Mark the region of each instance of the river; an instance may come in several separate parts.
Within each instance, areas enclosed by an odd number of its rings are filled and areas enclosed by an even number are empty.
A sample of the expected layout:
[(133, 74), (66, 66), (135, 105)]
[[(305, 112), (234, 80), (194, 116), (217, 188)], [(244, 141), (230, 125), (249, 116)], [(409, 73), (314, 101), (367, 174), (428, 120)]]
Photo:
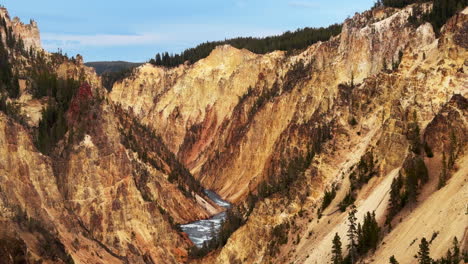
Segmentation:
[[(226, 217), (226, 212), (221, 212), (208, 219), (195, 221), (184, 225), (180, 225), (181, 229), (186, 233), (187, 233), (191, 241), (198, 247), (202, 247), (204, 242), (210, 240), (214, 234), (218, 233), (220, 228), (223, 221)], [(226, 201), (222, 200), (215, 192), (209, 190), (205, 190), (206, 195), (217, 204), (227, 209), (232, 205)]]

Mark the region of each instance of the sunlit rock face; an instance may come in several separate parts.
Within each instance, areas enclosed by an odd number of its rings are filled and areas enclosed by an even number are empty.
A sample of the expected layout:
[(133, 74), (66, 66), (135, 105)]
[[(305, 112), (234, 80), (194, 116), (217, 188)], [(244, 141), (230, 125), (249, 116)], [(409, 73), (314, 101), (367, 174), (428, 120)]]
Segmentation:
[[(407, 157), (411, 155), (411, 143), (407, 133), (416, 121), (422, 133), (451, 99), (454, 93), (466, 98), (466, 48), (461, 36), (465, 36), (466, 11), (451, 20), (437, 40), (431, 25), (427, 23), (416, 27), (408, 23), (413, 6), (402, 9), (378, 9), (358, 14), (345, 21), (342, 33), (329, 41), (315, 44), (295, 56), (287, 56), (281, 52), (259, 55), (227, 46), (216, 48), (210, 56), (190, 66), (168, 69), (146, 65), (137, 69), (132, 76), (115, 85), (110, 95), (110, 99), (126, 108), (134, 110), (143, 122), (160, 130), (164, 140), (206, 188), (215, 190), (224, 198), (234, 203), (243, 201), (249, 192), (254, 192), (262, 181), (282, 174), (281, 163), (305, 156), (313, 144), (328, 131), (330, 135), (306, 171), (303, 179), (293, 187), (298, 189), (298, 196), (292, 201), (279, 195), (260, 203), (245, 225), (233, 235), (226, 246), (216, 255), (203, 260), (218, 263), (272, 263), (297, 260), (308, 263), (321, 263), (329, 260), (332, 236), (339, 231), (345, 240), (345, 214), (335, 213), (320, 221), (316, 222), (316, 209), (323, 196), (323, 191), (333, 183), (342, 186), (329, 214), (336, 210), (338, 202), (343, 199), (349, 188), (348, 178), (361, 158), (372, 153), (378, 178), (370, 182), (358, 195), (359, 218), (368, 211), (377, 210), (377, 217), (382, 225), (385, 220), (389, 185)], [(285, 222), (294, 223), (298, 226), (288, 233), (289, 242), (278, 249), (278, 254), (270, 243), (272, 227)], [(429, 203), (440, 168), (440, 151), (433, 159), (424, 159), (430, 169), (431, 184), (424, 191), (421, 203)], [(442, 236), (446, 239), (462, 233), (459, 225), (461, 218)], [(387, 261), (383, 248), (371, 262)], [(388, 243), (399, 243), (396, 234), (391, 232)], [(297, 216), (299, 210), (307, 212), (307, 221)], [(415, 254), (409, 249), (401, 259), (409, 259)], [(434, 254), (444, 254), (448, 247), (439, 247)], [(300, 71), (294, 71), (301, 59), (305, 67)], [(420, 237), (426, 230), (414, 230), (412, 235)], [(431, 5), (423, 4), (421, 10), (429, 10)], [(464, 159), (460, 156), (461, 167), (466, 167)], [(406, 211), (408, 219), (415, 217)], [(463, 172), (454, 172), (455, 178)], [(353, 118), (358, 124), (350, 125)], [(396, 69), (391, 66), (398, 62)]]
[[(36, 48), (32, 53), (43, 57), (51, 74), (62, 80), (72, 79), (78, 81), (78, 88), (71, 98), (69, 108), (63, 113), (68, 131), (47, 156), (36, 149), (37, 130), (43, 109), (55, 103), (50, 97), (33, 98), (30, 76), (26, 76), (29, 67), (35, 67), (34, 56), (28, 56), (8, 49), (12, 70), (20, 73), (20, 96), (7, 102), (19, 106), (19, 112), (25, 117), (24, 126), (0, 112), (0, 173), (0, 222), (0, 250), (2, 257), (7, 256), (6, 264), (21, 259), (30, 262), (39, 261), (69, 263), (72, 259), (77, 263), (178, 263), (186, 261), (188, 248), (193, 245), (186, 235), (178, 231), (177, 225), (211, 217), (223, 210), (204, 194), (203, 189), (193, 189), (195, 180), (190, 180), (191, 176), (153, 131), (142, 126), (132, 113), (110, 103), (107, 94), (94, 70), (84, 66), (81, 56), (69, 59), (40, 50), (37, 24), (25, 25), (17, 19), (10, 20), (6, 9), (1, 9), (0, 14), (17, 38), (23, 41), (25, 49)], [(176, 175), (177, 181), (168, 179), (170, 174)], [(5, 32), (0, 30), (3, 40)], [(177, 178), (178, 174), (185, 176)]]
[[(311, 122), (311, 118), (331, 110), (339, 93), (338, 84), (351, 82), (358, 83), (381, 72), (385, 63), (389, 69), (404, 53), (409, 67), (414, 64), (409, 61), (410, 53), (422, 56), (423, 50), (436, 40), (430, 24), (424, 24), (416, 28), (407, 22), (413, 8), (409, 7), (401, 10), (390, 9), (367, 11), (345, 21), (342, 34), (327, 42), (315, 44), (296, 56), (286, 56), (281, 51), (263, 55), (256, 55), (246, 50), (238, 50), (229, 46), (218, 47), (206, 58), (190, 66), (185, 65), (171, 69), (157, 67), (147, 64), (136, 69), (133, 76), (115, 84), (109, 98), (127, 109), (132, 109), (142, 121), (158, 130), (169, 147), (205, 186), (218, 192), (225, 198), (234, 202), (240, 201), (262, 181), (270, 175), (279, 148), (284, 149), (280, 142), (285, 141), (287, 145), (290, 131), (296, 125)], [(304, 64), (303, 75), (295, 74), (294, 68), (301, 59)], [(278, 93), (268, 99), (257, 109), (262, 94), (274, 93)], [(429, 5), (422, 5), (421, 9), (429, 9)]]
[[(29, 24), (25, 24), (17, 17), (10, 19), (9, 13), (8, 13), (7, 9), (2, 7), (0, 10), (0, 16), (5, 19), (7, 27), (11, 27), (15, 36), (23, 41), (25, 47), (28, 52), (31, 48), (35, 50), (40, 50), (42, 49), (39, 29), (37, 23), (32, 19)], [(5, 41), (5, 38), (2, 39)]]
[[(65, 116), (69, 130), (49, 156), (38, 152), (34, 143), (42, 109), (48, 105), (48, 98), (32, 99), (26, 78), (20, 81), (21, 95), (16, 101), (26, 116), (29, 129), (0, 112), (0, 252), (12, 263), (16, 254), (29, 261), (66, 262), (71, 258), (77, 263), (188, 263), (188, 249), (195, 244), (177, 226), (217, 215), (223, 210), (202, 189), (212, 190), (234, 206), (243, 206), (249, 193), (259, 194), (265, 187), (264, 182), (278, 183), (287, 187), (255, 205), (245, 224), (232, 235), (225, 246), (203, 259), (190, 261), (208, 263), (323, 263), (330, 261), (331, 239), (339, 232), (345, 249), (347, 224), (346, 213), (339, 210), (339, 204), (350, 191), (351, 182), (365, 169), (372, 177), (355, 192), (358, 222), (362, 220), (365, 213), (374, 211), (379, 225), (384, 226), (388, 209), (389, 189), (394, 178), (405, 173), (412, 161), (422, 160), (428, 170), (428, 181), (419, 191), (418, 201), (398, 214), (376, 250), (363, 260), (367, 263), (386, 263), (392, 254), (402, 263), (411, 263), (419, 245), (411, 241), (437, 233), (430, 255), (436, 259), (445, 254), (454, 235), (461, 239), (466, 228), (465, 199), (467, 191), (466, 178), (468, 171), (466, 151), (468, 72), (467, 34), (468, 9), (449, 20), (438, 38), (429, 23), (415, 27), (407, 22), (414, 6), (402, 9), (377, 9), (358, 14), (344, 22), (342, 33), (326, 42), (317, 43), (293, 55), (279, 51), (261, 55), (227, 46), (219, 46), (207, 57), (192, 65), (185, 64), (169, 69), (146, 64), (136, 68), (131, 76), (116, 83), (109, 94), (102, 86), (100, 77), (91, 69), (83, 65), (81, 57), (60, 62), (53, 70), (59, 77), (83, 80)], [(27, 47), (41, 48), (37, 24), (25, 25), (16, 19), (10, 20), (4, 8), (0, 13)], [(438, 191), (437, 187), (444, 157), (453, 161), (446, 186)], [(327, 208), (319, 212), (324, 192), (336, 186), (336, 196)], [(29, 61), (22, 57), (25, 64), (12, 66), (22, 71)], [(420, 4), (423, 10), (430, 10), (430, 5)]]
[[(328, 84), (328, 97), (321, 97), (324, 116), (328, 116), (328, 121), (337, 124), (332, 130), (332, 138), (325, 143), (320, 154), (316, 156), (302, 178), (290, 189), (297, 188), (292, 197), (275, 196), (258, 204), (246, 224), (235, 233), (220, 253), (207, 259), (215, 263), (286, 263), (297, 261), (301, 263), (327, 263), (331, 258), (331, 242), (335, 233), (339, 233), (344, 246), (347, 242), (347, 214), (338, 211), (338, 203), (344, 199), (350, 188), (350, 179), (359, 173), (359, 164), (369, 156), (373, 155), (373, 167), (377, 177), (373, 178), (357, 192), (356, 199), (358, 221), (362, 222), (365, 213), (375, 211), (379, 224), (384, 227), (388, 208), (389, 191), (393, 179), (405, 171), (404, 163), (418, 155), (422, 156), (429, 173), (429, 180), (419, 192), (418, 203), (411, 208), (403, 209), (392, 224), (394, 228), (383, 238), (374, 254), (364, 258), (365, 263), (384, 263), (394, 254), (401, 263), (411, 263), (422, 237), (431, 238), (434, 232), (438, 234), (431, 248), (431, 258), (444, 257), (454, 237), (463, 237), (467, 219), (461, 202), (467, 191), (465, 181), (468, 166), (466, 152), (466, 123), (468, 86), (466, 73), (468, 53), (460, 36), (466, 36), (467, 16), (465, 11), (449, 20), (440, 37), (436, 39), (430, 25), (424, 24), (415, 29), (395, 23), (408, 12), (408, 8), (377, 22), (352, 26), (354, 18), (348, 21), (340, 38), (341, 45), (348, 38), (345, 46), (337, 47), (346, 53), (338, 52), (328, 72), (326, 67), (313, 74), (319, 76), (326, 71), (323, 81), (338, 80), (349, 85)], [(401, 63), (396, 71), (375, 72), (372, 68), (379, 63), (363, 55), (370, 50), (365, 43), (378, 43), (381, 35), (367, 30), (374, 27), (378, 30), (381, 25), (389, 25), (382, 32), (393, 35), (394, 41), (402, 41), (403, 55)], [(438, 191), (438, 183), (443, 165), (443, 155), (447, 156), (449, 152), (456, 156), (447, 186)], [(320, 206), (325, 189), (330, 190), (332, 185), (339, 186), (336, 197), (319, 220), (317, 211)], [(416, 123), (419, 128), (421, 139), (433, 153), (432, 158), (422, 149), (420, 154), (415, 154), (412, 134)], [(288, 133), (282, 144), (298, 149), (302, 142), (307, 142), (310, 135), (303, 135)], [(287, 244), (281, 245), (270, 242), (276, 240), (274, 227), (285, 223), (289, 224)], [(333, 78), (334, 74), (349, 73), (346, 68), (363, 67), (354, 71), (354, 89), (349, 88), (350, 80)], [(373, 49), (369, 54), (378, 53), (380, 46), (382, 54), (396, 54), (400, 48), (393, 48), (384, 41)], [(320, 96), (315, 92), (323, 85), (316, 81), (309, 83), (311, 99)], [(346, 58), (347, 64), (340, 67), (340, 57)], [(307, 92), (302, 91), (303, 100), (307, 101)], [(322, 119), (316, 117), (315, 124), (319, 124)], [(357, 122), (351, 126), (351, 117)], [(347, 36), (350, 31), (359, 32)], [(384, 55), (375, 57), (381, 61)], [(367, 31), (367, 36), (359, 35)], [(304, 109), (301, 114), (310, 112)], [(277, 153), (285, 147), (279, 147)], [(350, 60), (356, 54), (361, 54)]]

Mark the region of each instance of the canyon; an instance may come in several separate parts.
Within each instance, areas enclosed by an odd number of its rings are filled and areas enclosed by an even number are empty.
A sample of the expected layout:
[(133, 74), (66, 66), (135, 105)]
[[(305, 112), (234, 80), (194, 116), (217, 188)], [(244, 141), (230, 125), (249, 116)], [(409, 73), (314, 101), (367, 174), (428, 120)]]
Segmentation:
[[(291, 54), (283, 51), (260, 54), (226, 45), (216, 47), (208, 56), (192, 64), (187, 63), (170, 68), (144, 63), (106, 91), (94, 69), (84, 65), (82, 56), (71, 58), (42, 50), (37, 23), (25, 25), (16, 18), (11, 19), (6, 8), (0, 9), (0, 15), (7, 23), (0, 31), (11, 67), (18, 77), (19, 95), (7, 97), (6, 102), (18, 112), (0, 110), (0, 263), (165, 263), (329, 263), (332, 257), (332, 239), (339, 233), (346, 253), (349, 205), (355, 204), (357, 221), (361, 223), (368, 212), (373, 213), (381, 231), (377, 247), (362, 256), (359, 263), (387, 263), (392, 255), (401, 263), (415, 263), (421, 238), (431, 239), (431, 258), (443, 258), (457, 236), (462, 252), (468, 252), (468, 150), (468, 8), (463, 9), (448, 20), (438, 33), (430, 23), (409, 23), (416, 10), (431, 10), (431, 3), (418, 3), (401, 8), (377, 7), (344, 20), (341, 34)], [(185, 225), (224, 214), (235, 212), (242, 223), (223, 244), (199, 259), (189, 255), (197, 246), (183, 230)], [(61, 135), (50, 150), (42, 152), (38, 143), (45, 108), (58, 105), (64, 97), (67, 108), (54, 119), (64, 120), (64, 131), (59, 126), (50, 133)], [(389, 217), (392, 187), (398, 178), (410, 179), (415, 173), (418, 177), (415, 198)], [(67, 83), (62, 90), (77, 84), (70, 96), (35, 96), (35, 68)], [(8, 30), (25, 45), (22, 49), (8, 47)], [(205, 191), (212, 190), (232, 206), (218, 201)], [(335, 194), (326, 206), (325, 194), (332, 189)], [(343, 206), (350, 196), (355, 201)]]

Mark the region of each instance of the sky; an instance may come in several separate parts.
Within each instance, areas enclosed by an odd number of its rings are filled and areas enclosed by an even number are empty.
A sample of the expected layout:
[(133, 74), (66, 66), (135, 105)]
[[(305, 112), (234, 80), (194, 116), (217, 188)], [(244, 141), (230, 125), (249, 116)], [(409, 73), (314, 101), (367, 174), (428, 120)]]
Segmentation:
[(334, 23), (340, 23), (346, 18), (370, 8), (373, 4), (374, 0), (233, 0), (135, 0), (131, 1), (113, 0), (81, 0), (75, 1), (53, 0), (1, 0), (0, 4), (7, 8), (11, 17), (18, 16), (24, 23), (34, 19), (39, 25), (43, 49), (54, 52), (60, 49), (69, 56), (79, 54), (83, 55), (85, 61), (107, 61), (122, 60), (136, 62), (146, 62), (158, 52), (178, 53), (203, 42), (243, 36), (261, 37), (280, 34), (288, 30), (294, 31), (298, 28), (327, 26)]

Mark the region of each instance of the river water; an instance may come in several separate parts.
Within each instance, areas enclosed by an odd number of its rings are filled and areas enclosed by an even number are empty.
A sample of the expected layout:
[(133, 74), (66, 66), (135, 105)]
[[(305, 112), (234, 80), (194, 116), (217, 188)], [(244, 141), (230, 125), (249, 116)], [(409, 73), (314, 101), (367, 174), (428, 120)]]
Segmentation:
[[(202, 247), (204, 242), (210, 240), (212, 236), (218, 233), (222, 223), (226, 217), (226, 212), (221, 212), (208, 219), (204, 220), (200, 220), (183, 225), (180, 225), (181, 229), (186, 233), (187, 233), (191, 241), (198, 247)], [(209, 190), (205, 190), (206, 195), (217, 204), (227, 209), (232, 205), (226, 201), (222, 200), (215, 192)]]

